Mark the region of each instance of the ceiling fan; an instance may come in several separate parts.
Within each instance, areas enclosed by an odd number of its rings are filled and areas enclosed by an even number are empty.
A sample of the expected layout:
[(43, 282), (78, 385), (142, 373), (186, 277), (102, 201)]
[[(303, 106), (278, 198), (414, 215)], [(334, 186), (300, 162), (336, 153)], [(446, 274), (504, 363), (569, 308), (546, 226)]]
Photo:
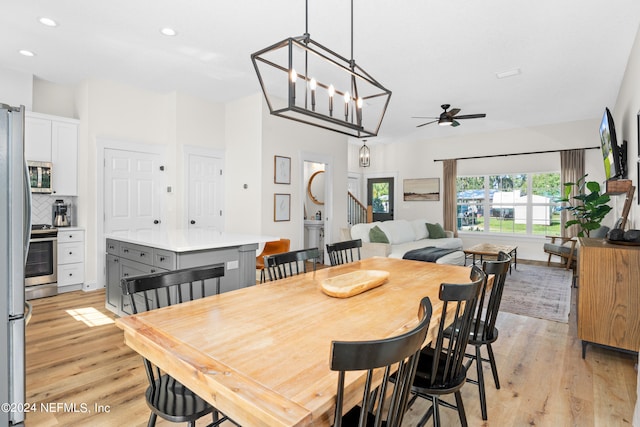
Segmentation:
[(486, 117), (486, 114), (482, 113), (478, 114), (463, 115), (457, 116), (457, 115), (461, 110), (458, 108), (454, 108), (449, 111), (446, 111), (450, 108), (450, 104), (442, 104), (441, 107), (444, 111), (439, 117), (413, 117), (411, 118), (430, 119), (435, 119), (433, 120), (416, 126), (421, 127), (429, 124), (437, 122), (440, 126), (451, 126), (455, 127), (461, 125), (457, 120), (465, 119), (482, 118)]

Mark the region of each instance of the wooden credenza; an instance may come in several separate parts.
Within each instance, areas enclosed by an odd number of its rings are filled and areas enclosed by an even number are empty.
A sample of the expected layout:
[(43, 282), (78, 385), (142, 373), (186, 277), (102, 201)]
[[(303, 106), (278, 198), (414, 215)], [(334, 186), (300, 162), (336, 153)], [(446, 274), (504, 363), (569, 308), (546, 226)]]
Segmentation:
[(640, 246), (614, 245), (603, 239), (580, 238), (578, 269), (579, 285), (577, 299), (578, 312), (577, 319), (578, 338), (582, 340), (582, 355), (584, 359), (587, 344), (592, 343), (635, 352), (640, 351)]

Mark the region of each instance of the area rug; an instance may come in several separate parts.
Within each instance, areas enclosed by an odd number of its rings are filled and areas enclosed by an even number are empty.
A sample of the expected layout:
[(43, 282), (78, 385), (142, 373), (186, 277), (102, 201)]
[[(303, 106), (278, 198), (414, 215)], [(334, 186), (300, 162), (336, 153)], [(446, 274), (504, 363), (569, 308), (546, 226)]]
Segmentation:
[(572, 280), (572, 271), (562, 268), (523, 264), (518, 264), (517, 269), (512, 268), (512, 274), (506, 277), (500, 310), (510, 313), (560, 322), (567, 323), (570, 309), (570, 304)]

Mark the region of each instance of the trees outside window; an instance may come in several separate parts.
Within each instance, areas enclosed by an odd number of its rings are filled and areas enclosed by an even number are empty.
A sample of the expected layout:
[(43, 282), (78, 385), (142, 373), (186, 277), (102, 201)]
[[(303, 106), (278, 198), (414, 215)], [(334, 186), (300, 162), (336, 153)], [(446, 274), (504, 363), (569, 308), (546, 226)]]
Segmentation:
[(550, 173), (509, 174), (457, 177), (457, 188), (458, 230), (463, 231), (536, 235), (560, 235), (560, 206), (554, 200), (560, 197), (560, 172)]

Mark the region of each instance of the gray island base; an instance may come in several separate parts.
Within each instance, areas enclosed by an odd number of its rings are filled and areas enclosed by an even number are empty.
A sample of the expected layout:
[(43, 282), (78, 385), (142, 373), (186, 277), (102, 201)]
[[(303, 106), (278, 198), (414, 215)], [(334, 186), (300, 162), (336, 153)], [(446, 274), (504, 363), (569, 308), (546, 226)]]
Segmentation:
[[(132, 314), (129, 298), (123, 297), (120, 285), (121, 278), (158, 272), (216, 264), (224, 264), (225, 274), (221, 281), (221, 292), (227, 292), (256, 284), (255, 262), (257, 249), (260, 243), (279, 239), (277, 237), (233, 234), (219, 232), (212, 230), (176, 230), (156, 235), (108, 236), (106, 240), (106, 308), (120, 316)], [(205, 294), (210, 295), (214, 293), (214, 283), (206, 283)]]

